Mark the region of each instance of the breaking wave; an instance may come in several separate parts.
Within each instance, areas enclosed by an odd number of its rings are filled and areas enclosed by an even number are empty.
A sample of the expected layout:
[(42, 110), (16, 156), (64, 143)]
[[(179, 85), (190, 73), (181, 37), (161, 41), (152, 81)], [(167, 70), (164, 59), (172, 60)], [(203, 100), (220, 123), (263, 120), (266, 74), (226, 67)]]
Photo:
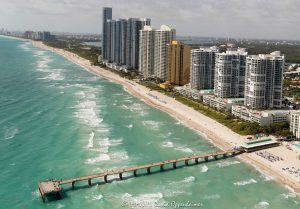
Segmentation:
[(239, 186), (243, 186), (251, 184), (253, 184), (257, 183), (257, 181), (253, 179), (248, 179), (250, 180), (240, 181), (233, 183), (234, 185)]

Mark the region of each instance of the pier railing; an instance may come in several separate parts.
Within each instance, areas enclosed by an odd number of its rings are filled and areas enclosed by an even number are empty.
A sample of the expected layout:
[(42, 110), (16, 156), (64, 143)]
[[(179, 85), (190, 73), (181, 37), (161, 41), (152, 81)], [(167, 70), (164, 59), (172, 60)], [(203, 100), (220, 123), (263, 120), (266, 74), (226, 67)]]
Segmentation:
[(137, 171), (139, 170), (146, 169), (148, 174), (152, 173), (151, 172), (151, 168), (156, 167), (160, 167), (160, 171), (164, 171), (164, 166), (168, 164), (172, 164), (172, 168), (175, 169), (177, 168), (177, 163), (184, 162), (184, 165), (187, 166), (189, 165), (190, 161), (194, 160), (194, 163), (197, 164), (201, 161), (206, 162), (212, 159), (217, 160), (223, 158), (232, 157), (243, 152), (244, 151), (238, 150), (229, 150), (227, 151), (223, 151), (205, 154), (188, 156), (179, 158), (152, 163), (134, 167), (124, 168), (113, 170), (103, 172), (85, 176), (77, 177), (65, 180), (52, 180), (54, 179), (39, 182), (39, 192), (44, 202), (46, 196), (50, 194), (56, 194), (60, 199), (61, 195), (61, 189), (60, 185), (67, 184), (71, 184), (73, 189), (74, 189), (76, 182), (83, 181), (87, 181), (89, 186), (93, 185), (92, 184), (92, 179), (103, 178), (104, 182), (108, 184), (108, 176), (114, 175), (118, 175), (120, 180), (123, 180), (123, 173), (133, 172), (134, 177), (137, 177)]

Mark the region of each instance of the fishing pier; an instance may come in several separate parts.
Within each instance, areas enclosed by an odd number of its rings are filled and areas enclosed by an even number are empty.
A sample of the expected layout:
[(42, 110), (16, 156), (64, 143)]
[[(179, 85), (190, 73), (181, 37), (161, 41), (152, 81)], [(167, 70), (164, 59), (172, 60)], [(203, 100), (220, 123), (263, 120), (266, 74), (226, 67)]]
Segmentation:
[(151, 172), (151, 168), (156, 167), (160, 167), (159, 171), (164, 171), (166, 165), (171, 164), (171, 169), (176, 169), (179, 162), (184, 162), (183, 166), (195, 165), (195, 164), (207, 162), (213, 160), (217, 160), (235, 156), (244, 152), (241, 150), (230, 150), (226, 151), (223, 151), (205, 154), (188, 156), (180, 158), (152, 163), (144, 165), (107, 171), (90, 175), (73, 178), (65, 180), (56, 180), (52, 179), (44, 181), (38, 182), (39, 192), (44, 203), (45, 201), (45, 197), (49, 195), (55, 195), (61, 198), (61, 193), (62, 189), (60, 185), (70, 184), (73, 190), (75, 187), (75, 182), (86, 181), (90, 187), (92, 184), (92, 180), (95, 179), (102, 178), (104, 183), (109, 183), (108, 177), (114, 175), (118, 175), (119, 179), (123, 181), (124, 177), (123, 174), (125, 173), (132, 172), (134, 177), (138, 177), (138, 170), (141, 174), (142, 170), (146, 171), (149, 175)]

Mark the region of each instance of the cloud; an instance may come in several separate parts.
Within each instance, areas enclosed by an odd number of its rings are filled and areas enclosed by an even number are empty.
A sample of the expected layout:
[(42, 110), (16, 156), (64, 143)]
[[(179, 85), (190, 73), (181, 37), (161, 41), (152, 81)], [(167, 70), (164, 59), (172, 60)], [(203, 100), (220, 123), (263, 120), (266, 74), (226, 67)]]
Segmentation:
[(25, 29), (29, 28), (36, 29), (45, 29), (59, 31), (82, 32), (101, 32), (101, 23), (102, 7), (107, 6), (113, 7), (113, 18), (140, 17), (147, 17), (151, 18), (152, 24), (157, 27), (162, 24), (168, 24), (174, 26), (177, 30), (177, 34), (199, 36), (211, 36), (269, 38), (300, 39), (298, 34), (300, 33), (300, 0), (193, 0), (90, 0), (1, 0), (0, 5), (0, 16), (5, 17), (0, 19), (0, 27), (16, 28)]

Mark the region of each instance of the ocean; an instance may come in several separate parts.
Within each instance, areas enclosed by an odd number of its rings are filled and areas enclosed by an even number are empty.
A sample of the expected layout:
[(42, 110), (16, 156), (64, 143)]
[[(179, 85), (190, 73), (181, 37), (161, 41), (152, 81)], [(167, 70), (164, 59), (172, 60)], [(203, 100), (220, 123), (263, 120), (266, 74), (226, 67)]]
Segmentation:
[(137, 178), (129, 178), (123, 181), (116, 180), (111, 183), (87, 187), (87, 182), (75, 184), (75, 190), (71, 190), (69, 185), (64, 186), (63, 199), (44, 203), (40, 199), (38, 189), (38, 181), (50, 178), (65, 179), (118, 168), (138, 165), (190, 155), (217, 151), (218, 149), (200, 134), (190, 129), (167, 114), (146, 104), (128, 93), (119, 85), (93, 75), (57, 54), (33, 47), (31, 43), (0, 37), (0, 177), (1, 181), (0, 192), (0, 209), (9, 209), (61, 208), (70, 209), (93, 208), (109, 209), (132, 208), (173, 208), (174, 204), (187, 208), (184, 204), (195, 204), (196, 208), (215, 209), (255, 209), (264, 208), (281, 209), (286, 208), (295, 209), (300, 207), (299, 200), (294, 193), (252, 167), (234, 158), (185, 167), (170, 171), (160, 172), (150, 175), (142, 175), (142, 170)]

